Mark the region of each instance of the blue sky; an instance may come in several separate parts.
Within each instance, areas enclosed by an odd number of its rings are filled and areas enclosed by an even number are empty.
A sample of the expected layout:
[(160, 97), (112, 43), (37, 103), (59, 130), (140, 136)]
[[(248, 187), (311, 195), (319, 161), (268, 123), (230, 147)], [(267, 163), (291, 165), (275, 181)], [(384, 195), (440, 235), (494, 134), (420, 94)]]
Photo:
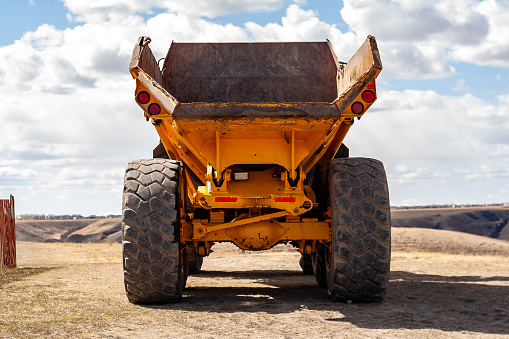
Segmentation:
[(132, 49), (139, 35), (152, 36), (152, 48), (157, 57), (164, 57), (171, 41), (289, 41), (330, 40), (340, 60), (347, 61), (369, 33), (377, 38), (384, 69), (378, 79), (378, 101), (351, 130), (345, 142), (350, 147), (351, 155), (378, 158), (384, 162), (388, 173), (392, 205), (500, 203), (509, 202), (509, 44), (509, 4), (502, 0), (447, 0), (420, 2), (397, 0), (296, 1), (284, 0), (195, 1), (187, 3), (175, 0), (20, 0), (3, 3), (0, 44), (0, 88), (3, 94), (0, 106), (0, 199), (13, 194), (17, 200), (17, 214), (28, 213), (62, 214), (66, 213), (95, 214), (120, 213), (124, 167), (129, 160), (149, 157), (158, 137), (150, 124), (145, 124), (133, 97), (134, 83), (127, 70)]
[(53, 25), (59, 29), (63, 29), (76, 26), (67, 20), (66, 15), (68, 12), (63, 3), (59, 0), (45, 1), (38, 1), (19, 0), (15, 1), (5, 1), (2, 5), (3, 10), (2, 19), (0, 25), (3, 33), (0, 37), (0, 45), (4, 46), (12, 44), (16, 40), (20, 39), (25, 31), (35, 31), (41, 25), (45, 23)]

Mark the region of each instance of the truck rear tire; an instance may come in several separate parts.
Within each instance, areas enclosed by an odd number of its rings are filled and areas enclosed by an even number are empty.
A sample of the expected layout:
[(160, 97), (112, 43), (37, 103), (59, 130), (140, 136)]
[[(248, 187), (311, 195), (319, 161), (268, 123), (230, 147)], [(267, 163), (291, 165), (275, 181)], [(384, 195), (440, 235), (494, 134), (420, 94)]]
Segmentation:
[(124, 180), (122, 224), (122, 237), (124, 280), (126, 293), (129, 301), (136, 304), (161, 304), (178, 301), (181, 297), (186, 281), (187, 276), (186, 253), (179, 241), (180, 233), (180, 211), (179, 182), (181, 175), (181, 165), (178, 161), (162, 159), (133, 160), (128, 164)]
[(189, 274), (196, 274), (200, 272), (201, 270), (202, 265), (203, 261), (203, 256), (200, 256), (194, 252), (195, 245), (192, 243), (188, 244), (187, 244), (186, 248), (187, 252), (187, 258), (188, 270)]
[(299, 264), (302, 270), (305, 275), (312, 275), (313, 273), (312, 259), (310, 254), (304, 254), (306, 255), (301, 255), (301, 257), (299, 261)]
[(329, 249), (325, 244), (320, 244), (324, 250), (316, 253), (316, 265), (323, 265), (315, 268), (315, 276), (320, 285), (319, 278), (323, 279), (323, 275), (316, 275), (317, 269), (326, 271), (326, 283), (330, 298), (335, 301), (347, 301), (358, 302), (381, 301), (384, 297), (389, 278), (391, 245), (391, 234), (390, 207), (387, 180), (383, 164), (378, 160), (363, 158), (347, 158), (331, 160), (319, 166), (326, 166), (326, 171), (317, 171), (327, 173), (327, 202), (331, 212), (332, 242)]
[(327, 288), (327, 280), (325, 262), (325, 252), (326, 248), (325, 245), (320, 243), (317, 246), (316, 254), (315, 252), (312, 256), (312, 263), (313, 273), (315, 277), (316, 282), (320, 287)]

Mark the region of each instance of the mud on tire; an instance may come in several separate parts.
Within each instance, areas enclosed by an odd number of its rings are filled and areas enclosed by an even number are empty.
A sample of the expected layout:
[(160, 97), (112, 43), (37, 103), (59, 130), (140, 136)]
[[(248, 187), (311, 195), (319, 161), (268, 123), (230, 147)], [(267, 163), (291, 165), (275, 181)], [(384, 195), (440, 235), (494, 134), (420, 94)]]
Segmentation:
[(185, 251), (181, 251), (182, 247), (179, 242), (180, 229), (179, 212), (179, 179), (181, 175), (181, 165), (177, 161), (162, 159), (135, 160), (128, 164), (124, 180), (122, 224), (122, 238), (123, 260), (125, 290), (129, 301), (133, 303), (152, 304), (175, 302), (180, 299), (185, 285), (187, 274), (187, 268), (185, 264)]
[[(330, 248), (323, 244), (325, 250), (316, 252), (316, 263), (323, 265), (317, 269), (319, 273), (323, 268), (326, 273), (326, 283), (330, 298), (335, 301), (346, 301), (350, 300), (354, 302), (373, 301), (379, 301), (383, 299), (389, 278), (390, 267), (391, 235), (390, 207), (386, 174), (382, 163), (378, 160), (363, 158), (347, 158), (331, 160), (319, 166), (323, 167), (317, 172), (326, 173), (326, 193), (327, 203), (331, 211), (332, 242)], [(315, 276), (318, 282), (323, 282), (323, 274), (318, 273), (315, 267)]]

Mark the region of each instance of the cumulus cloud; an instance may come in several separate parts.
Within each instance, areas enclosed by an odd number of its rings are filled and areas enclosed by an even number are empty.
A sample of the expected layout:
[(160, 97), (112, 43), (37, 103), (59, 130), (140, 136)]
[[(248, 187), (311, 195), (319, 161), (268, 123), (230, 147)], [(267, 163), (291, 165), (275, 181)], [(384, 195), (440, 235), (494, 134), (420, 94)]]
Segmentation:
[(297, 5), (290, 5), (286, 12), (286, 16), (282, 18), (282, 24), (276, 23), (270, 23), (264, 26), (251, 22), (245, 24), (246, 28), (252, 35), (255, 41), (285, 41), (322, 40), (324, 36), (329, 36), (334, 29), (334, 27), (319, 20), (316, 14), (313, 10), (303, 10)]
[(184, 42), (215, 41), (221, 42), (234, 41), (248, 41), (248, 37), (245, 31), (241, 28), (232, 24), (220, 25), (204, 19), (185, 15), (170, 13), (164, 13), (147, 20), (145, 32), (152, 38), (151, 48), (164, 57), (170, 45), (172, 40)]
[(455, 168), (453, 172), (457, 175), (461, 175), (465, 180), (470, 181), (478, 181), (482, 182), (483, 180), (496, 178), (503, 179), (509, 178), (509, 169), (506, 167), (496, 167), (486, 164), (482, 164), (480, 165), (471, 167), (463, 168)]
[(339, 59), (346, 62), (355, 52), (366, 38), (366, 36), (358, 36), (351, 32), (341, 32), (335, 25), (331, 25), (319, 20), (316, 13), (312, 10), (303, 10), (298, 5), (292, 4), (286, 9), (286, 16), (282, 18), (281, 23), (269, 23), (264, 26), (251, 22), (244, 23), (246, 28), (253, 40), (258, 41), (322, 41), (329, 38)]
[(85, 2), (80, 0), (64, 0), (65, 5), (75, 16), (75, 20), (87, 22), (101, 22), (107, 19), (111, 18), (111, 13), (125, 15), (129, 15), (142, 12), (151, 13), (153, 9), (162, 9), (169, 12), (178, 13), (195, 16), (202, 16), (213, 18), (218, 16), (231, 14), (239, 12), (247, 12), (270, 11), (279, 10), (283, 4), (283, 0), (199, 0), (190, 1), (170, 0), (94, 0)]
[[(506, 133), (509, 128), (509, 105), (508, 96), (500, 96), (495, 105), (469, 94), (458, 96), (442, 96), (433, 91), (420, 91), (408, 90), (403, 92), (393, 91), (379, 91), (379, 97), (374, 107), (367, 112), (363, 119), (355, 123), (344, 141), (351, 148), (350, 156), (364, 156), (382, 159), (386, 166), (391, 187), (398, 193), (400, 201), (395, 200), (393, 204), (403, 204), (406, 196), (414, 197), (417, 187), (432, 187), (436, 190), (445, 183), (455, 182), (460, 187), (466, 182), (470, 185), (478, 180), (495, 179), (501, 181), (509, 175), (509, 138)], [(444, 203), (459, 202), (454, 200), (438, 201), (442, 196), (431, 202), (440, 202)], [(474, 199), (474, 193), (470, 191), (468, 199)], [(448, 197), (454, 196), (454, 192), (447, 192)], [(427, 193), (432, 196), (432, 190)]]
[(436, 39), (445, 44), (457, 43), (468, 44), (480, 42), (487, 34), (489, 28), (487, 16), (471, 7), (478, 2), (471, 0), (465, 0), (461, 1), (453, 0), (428, 1), (422, 2), (395, 0), (391, 1), (383, 0), (370, 1), (366, 0), (346, 0), (340, 14), (354, 32), (366, 34), (376, 34), (381, 39), (391, 41), (404, 41), (411, 43), (427, 41)]
[(384, 78), (426, 79), (447, 77), (454, 74), (454, 69), (450, 66), (451, 62), (463, 61), (480, 65), (489, 65), (509, 68), (509, 46), (502, 37), (508, 36), (509, 4), (500, 0), (486, 0), (482, 1), (466, 0), (428, 1), (423, 2), (395, 0), (377, 0), (373, 1), (361, 0), (345, 0), (341, 14), (344, 21), (348, 24), (351, 31), (358, 35), (372, 34), (376, 36), (380, 47), (384, 52)]
[[(387, 144), (386, 151), (382, 152), (383, 157), (394, 160), (402, 159), (411, 160), (415, 162), (422, 161), (438, 163), (473, 158), (482, 160), (495, 154), (509, 156), (509, 150), (505, 150), (509, 143), (505, 131), (509, 130), (509, 104), (506, 96), (501, 96), (496, 104), (487, 103), (471, 94), (467, 94), (460, 96), (446, 96), (440, 95), (433, 91), (425, 91), (407, 90), (402, 92), (394, 91), (380, 91), (376, 106), (366, 113), (366, 117), (354, 126), (348, 136), (352, 135), (352, 141), (361, 140), (363, 144), (372, 145), (371, 151), (377, 149), (376, 140), (370, 140), (372, 135), (383, 136)], [(370, 141), (365, 143), (366, 137)]]
[(2, 62), (0, 65), (0, 85), (5, 86), (12, 86), (21, 90), (31, 88), (30, 81), (39, 76), (43, 69), (45, 61), (44, 60), (40, 53), (33, 49), (31, 45), (22, 41), (18, 41), (14, 44), (0, 48), (0, 58)]
[[(19, 203), (18, 208), (39, 213), (45, 213), (49, 210), (63, 214), (69, 212), (87, 214), (113, 212), (118, 214), (117, 204), (111, 204), (112, 198), (120, 202), (121, 189), (124, 167), (130, 159), (149, 158), (153, 147), (158, 143), (157, 135), (132, 100), (132, 85), (127, 77), (125, 83), (109, 82), (100, 84), (99, 88), (79, 88), (71, 95), (60, 95), (42, 92), (19, 92), (15, 94), (20, 105), (14, 105), (1, 101), (0, 106), (2, 119), (7, 116), (7, 122), (0, 124), (0, 153), (3, 159), (16, 159), (16, 163), (8, 162), (0, 163), (0, 195), (4, 196), (12, 193), (29, 199)], [(66, 195), (75, 199), (85, 200), (84, 204), (65, 204), (61, 207), (50, 204), (58, 196)], [(7, 92), (6, 96), (13, 96), (13, 93)]]
[(431, 44), (427, 44), (423, 43), (419, 45), (394, 42), (388, 42), (378, 39), (379, 49), (381, 53), (384, 67), (384, 71), (382, 75), (383, 79), (390, 79), (394, 78), (407, 79), (431, 79), (452, 76), (455, 72), (454, 68), (450, 65), (444, 49)]
[(426, 167), (412, 167), (405, 163), (401, 163), (390, 167), (391, 181), (391, 186), (396, 186), (394, 187), (409, 185), (409, 184), (414, 185), (419, 182), (425, 180), (430, 180), (450, 178), (452, 174), (442, 169), (429, 169)]
[(507, 1), (485, 0), (475, 6), (475, 10), (486, 17), (489, 23), (489, 30), (482, 41), (477, 44), (465, 45), (454, 45), (452, 49), (451, 56), (456, 60), (458, 60), (483, 65), (495, 66), (509, 68), (509, 45), (504, 37), (509, 36), (509, 4)]

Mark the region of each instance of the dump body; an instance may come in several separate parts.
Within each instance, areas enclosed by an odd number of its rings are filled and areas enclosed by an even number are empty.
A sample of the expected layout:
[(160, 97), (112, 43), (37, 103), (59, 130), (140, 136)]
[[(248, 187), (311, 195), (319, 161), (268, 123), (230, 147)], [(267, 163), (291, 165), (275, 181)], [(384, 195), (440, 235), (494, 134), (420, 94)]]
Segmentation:
[[(329, 42), (217, 43), (172, 43), (161, 70), (148, 45), (150, 38), (140, 37), (134, 49), (130, 67), (131, 74), (136, 80), (136, 94), (137, 102), (154, 125), (169, 157), (185, 163), (186, 188), (189, 199), (182, 234), (182, 242), (193, 242), (201, 255), (209, 254), (211, 241), (232, 241), (241, 248), (258, 250), (269, 248), (279, 242), (295, 241), (299, 243), (299, 249), (303, 254), (314, 250), (314, 245), (307, 249), (305, 244), (330, 241), (330, 227), (322, 215), (317, 217), (313, 211), (319, 207), (310, 183), (313, 170), (317, 163), (334, 158), (355, 118), (360, 118), (376, 99), (375, 79), (382, 68), (375, 39), (370, 36), (346, 64), (339, 62)], [(260, 229), (268, 235), (265, 240), (259, 240)]]

